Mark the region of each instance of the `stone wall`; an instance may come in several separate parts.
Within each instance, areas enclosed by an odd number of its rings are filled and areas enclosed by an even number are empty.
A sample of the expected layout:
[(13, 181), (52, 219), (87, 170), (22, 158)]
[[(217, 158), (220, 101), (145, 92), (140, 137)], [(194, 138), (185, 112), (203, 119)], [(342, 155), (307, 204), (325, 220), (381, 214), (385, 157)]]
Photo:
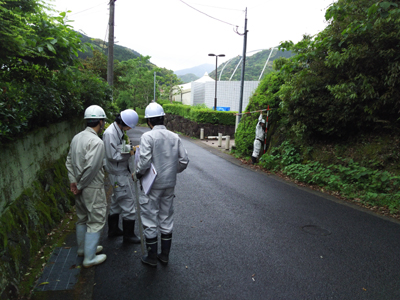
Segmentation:
[(73, 136), (84, 128), (82, 121), (71, 120), (39, 129), (8, 145), (1, 147), (0, 169), (1, 175), (0, 182), (2, 193), (0, 200), (1, 207), (0, 214), (0, 299), (17, 299), (19, 295), (19, 285), (24, 276), (28, 271), (27, 269), (35, 256), (44, 244), (48, 233), (57, 225), (74, 204), (74, 198), (69, 189), (69, 182), (65, 165), (66, 157), (70, 142)]
[(169, 114), (166, 114), (164, 123), (167, 128), (172, 131), (177, 132), (183, 133), (185, 135), (192, 137), (200, 138), (200, 129), (204, 127), (204, 137), (211, 136), (218, 136), (219, 133), (222, 133), (223, 136), (229, 135), (233, 140), (235, 131), (235, 125), (218, 125), (206, 123), (197, 123), (187, 119), (181, 116)]
[(72, 120), (50, 125), (50, 126), (38, 129), (22, 137), (17, 138), (14, 142), (0, 146), (0, 150), (1, 154), (0, 159), (0, 214), (1, 215), (5, 207), (9, 206), (26, 188), (30, 187), (40, 169), (45, 165), (59, 159), (67, 150), (72, 137), (78, 132), (84, 128), (84, 123), (80, 120)]

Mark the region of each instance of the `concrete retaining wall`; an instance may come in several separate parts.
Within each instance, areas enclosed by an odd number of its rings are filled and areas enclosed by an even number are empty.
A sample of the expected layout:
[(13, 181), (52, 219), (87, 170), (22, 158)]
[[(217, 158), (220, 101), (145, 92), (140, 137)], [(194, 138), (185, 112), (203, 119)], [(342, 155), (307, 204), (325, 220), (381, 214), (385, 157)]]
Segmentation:
[(40, 169), (46, 165), (59, 159), (62, 155), (66, 153), (72, 138), (75, 134), (84, 128), (84, 123), (80, 120), (69, 122), (66, 121), (36, 130), (28, 135), (0, 148), (1, 155), (0, 160), (0, 216), (3, 212), (5, 207), (9, 206), (16, 198), (20, 196), (24, 189), (30, 187)]
[(227, 125), (219, 125), (204, 123), (197, 123), (187, 119), (181, 116), (169, 114), (166, 114), (165, 119), (165, 125), (169, 130), (182, 133), (188, 136), (193, 137), (200, 138), (200, 129), (204, 128), (204, 137), (211, 136), (218, 136), (218, 133), (222, 133), (224, 136), (227, 135), (234, 139), (235, 127), (234, 125), (229, 126)]

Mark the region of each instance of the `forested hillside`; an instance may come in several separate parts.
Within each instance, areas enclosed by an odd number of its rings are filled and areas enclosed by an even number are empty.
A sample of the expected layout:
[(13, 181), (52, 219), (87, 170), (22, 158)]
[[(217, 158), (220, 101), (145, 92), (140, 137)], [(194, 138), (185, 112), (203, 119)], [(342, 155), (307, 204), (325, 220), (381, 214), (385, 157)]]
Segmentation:
[(182, 80), (183, 83), (188, 83), (196, 80), (200, 78), (195, 75), (191, 73), (183, 75), (178, 75), (178, 78)]
[(197, 66), (185, 69), (179, 70), (174, 71), (175, 74), (179, 76), (182, 75), (189, 74), (193, 74), (199, 78), (203, 76), (206, 73), (204, 72), (210, 73), (213, 69), (215, 66), (215, 64), (203, 64)]
[[(294, 55), (289, 50), (284, 52), (278, 49), (269, 49), (260, 51), (250, 56), (246, 57), (245, 74), (245, 81), (258, 81), (263, 70), (269, 56), (270, 56), (267, 66), (266, 66), (262, 77), (269, 73), (273, 70), (272, 66), (274, 60), (281, 57), (288, 58)], [(219, 79), (222, 71), (221, 80), (230, 80), (237, 81), (241, 80), (241, 72), (242, 64), (241, 56), (236, 57), (232, 58), (218, 66), (218, 77)], [(210, 73), (211, 78), (215, 78), (215, 70)]]
[[(88, 57), (93, 57), (93, 51), (94, 50), (101, 52), (108, 56), (108, 43), (102, 40), (98, 39), (94, 39), (87, 36), (81, 33), (79, 33), (81, 36), (81, 42), (86, 43), (92, 45), (93, 49), (87, 46), (87, 50), (84, 52), (79, 52), (79, 58), (84, 59)], [(134, 59), (140, 56), (139, 53), (129, 48), (114, 44), (114, 59), (120, 61), (125, 61), (130, 59)]]
[[(281, 50), (290, 50), (296, 55), (290, 58), (279, 58), (274, 61), (275, 71), (265, 76), (249, 102), (246, 112), (270, 108), (267, 143), (269, 147), (267, 153), (260, 155), (259, 166), (290, 178), (303, 185), (307, 184), (376, 211), (399, 217), (400, 207), (400, 69), (400, 9), (397, 2), (369, 0), (339, 0), (329, 7), (325, 16), (329, 24), (324, 30), (314, 37), (306, 36), (296, 44), (290, 41), (281, 44)], [(259, 113), (243, 115), (235, 136), (238, 153), (247, 157), (252, 154), (255, 127)]]

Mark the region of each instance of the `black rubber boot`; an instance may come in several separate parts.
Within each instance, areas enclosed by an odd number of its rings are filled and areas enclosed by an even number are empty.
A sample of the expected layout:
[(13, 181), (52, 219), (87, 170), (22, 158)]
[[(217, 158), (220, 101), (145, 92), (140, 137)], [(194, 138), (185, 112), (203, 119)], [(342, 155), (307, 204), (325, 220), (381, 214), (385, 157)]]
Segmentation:
[(122, 236), (123, 234), (122, 230), (118, 227), (119, 219), (119, 214), (108, 215), (108, 237), (111, 238), (119, 236)]
[(252, 156), (251, 159), (252, 159), (252, 163), (253, 165), (257, 162), (257, 158)]
[(135, 224), (135, 220), (123, 220), (123, 242), (125, 243), (129, 243), (138, 244), (141, 242), (139, 238), (135, 235), (134, 230)]
[(167, 265), (169, 260), (169, 256), (172, 240), (172, 233), (164, 235), (165, 234), (161, 234), (161, 253), (157, 255), (157, 257), (160, 261), (163, 264)]
[(146, 237), (146, 245), (148, 252), (147, 256), (143, 256), (141, 259), (142, 263), (155, 267), (157, 266), (157, 250), (158, 246), (157, 241), (157, 236), (156, 238), (148, 239)]

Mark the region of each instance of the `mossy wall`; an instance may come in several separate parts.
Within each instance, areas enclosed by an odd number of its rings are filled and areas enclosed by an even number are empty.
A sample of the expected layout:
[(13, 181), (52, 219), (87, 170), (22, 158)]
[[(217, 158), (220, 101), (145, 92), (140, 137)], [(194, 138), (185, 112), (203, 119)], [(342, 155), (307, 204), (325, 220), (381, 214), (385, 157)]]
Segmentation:
[(85, 127), (80, 120), (55, 124), (50, 127), (38, 130), (12, 144), (1, 149), (1, 158), (0, 165), (2, 193), (1, 197), (0, 224), (0, 299), (15, 299), (18, 295), (18, 287), (20, 282), (31, 262), (45, 242), (46, 235), (55, 227), (74, 204), (74, 198), (69, 189), (69, 182), (65, 165), (66, 156), (70, 142), (73, 136)]
[(36, 178), (36, 174), (46, 165), (59, 159), (67, 150), (72, 137), (85, 127), (81, 120), (72, 120), (54, 124), (45, 128), (38, 129), (25, 136), (19, 137), (12, 143), (1, 146), (0, 150), (1, 154), (0, 159), (0, 215), (2, 215), (4, 209), (12, 203), (15, 199), (21, 195), (24, 190), (30, 187), (32, 183)]

